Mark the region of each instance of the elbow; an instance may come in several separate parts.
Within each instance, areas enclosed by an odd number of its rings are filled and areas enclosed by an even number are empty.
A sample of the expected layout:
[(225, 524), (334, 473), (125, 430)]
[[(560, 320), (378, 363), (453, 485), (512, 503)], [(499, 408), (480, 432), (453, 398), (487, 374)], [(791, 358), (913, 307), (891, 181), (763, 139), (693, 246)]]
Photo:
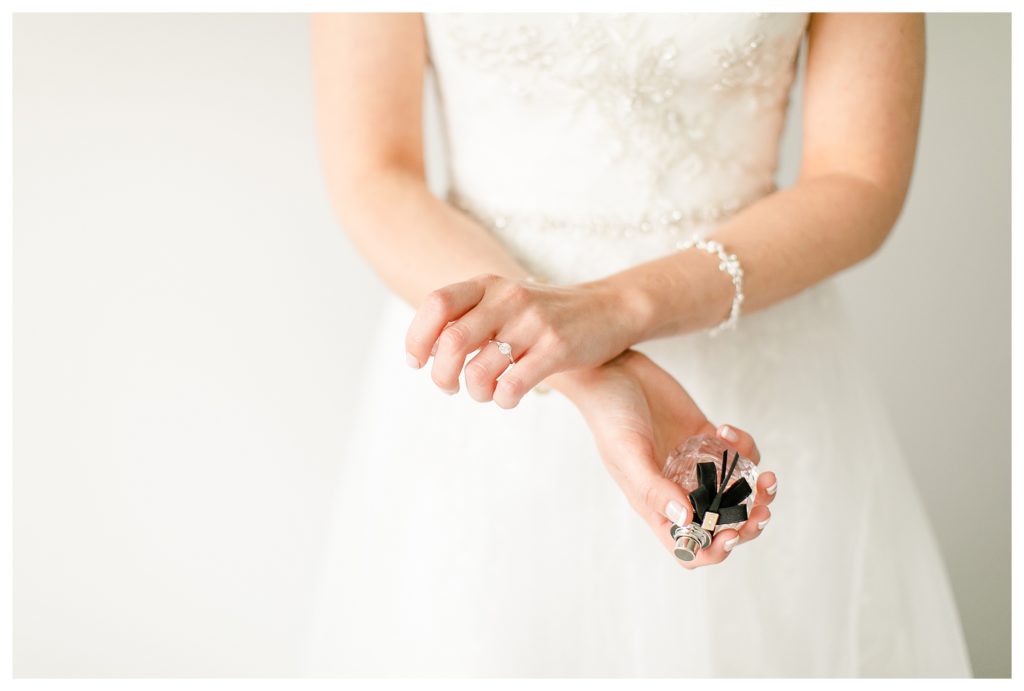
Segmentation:
[(381, 195), (380, 189), (384, 183), (385, 175), (382, 171), (368, 171), (356, 173), (352, 171), (336, 171), (328, 171), (326, 176), (330, 200), (336, 216), (342, 225), (347, 228), (353, 225), (359, 225), (361, 220), (371, 213)]
[(426, 185), (421, 176), (412, 171), (395, 165), (355, 171), (349, 170), (328, 172), (327, 179), (331, 204), (340, 224), (350, 236), (372, 231), (386, 215), (403, 199), (405, 194), (420, 184), (426, 189)]
[(902, 212), (908, 189), (908, 180), (871, 176), (849, 171), (834, 171), (802, 174), (798, 181), (822, 186), (821, 189), (844, 190), (832, 199), (843, 199), (839, 207), (849, 209), (845, 213), (856, 219), (856, 227), (851, 229), (857, 239), (846, 262), (851, 265), (859, 263), (877, 253), (884, 245)]
[(901, 215), (908, 195), (914, 164), (913, 156), (873, 156), (855, 151), (846, 155), (836, 155), (829, 151), (805, 152), (796, 182), (805, 182), (822, 190), (832, 190), (830, 197), (836, 204), (829, 213), (843, 213), (854, 225), (848, 230), (856, 239), (850, 247), (849, 263), (858, 263), (876, 254), (883, 247)]
[(902, 213), (906, 200), (908, 184), (904, 182), (880, 181), (862, 178), (861, 183), (867, 191), (868, 200), (866, 206), (871, 210), (867, 224), (869, 229), (865, 234), (866, 249), (863, 260), (876, 254), (885, 244)]

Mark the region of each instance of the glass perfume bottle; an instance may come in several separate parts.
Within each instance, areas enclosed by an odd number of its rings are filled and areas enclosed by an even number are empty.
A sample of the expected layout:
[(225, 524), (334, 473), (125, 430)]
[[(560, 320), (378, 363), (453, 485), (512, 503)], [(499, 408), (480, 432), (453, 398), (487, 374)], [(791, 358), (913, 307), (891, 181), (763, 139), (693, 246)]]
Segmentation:
[(693, 561), (701, 549), (709, 546), (716, 531), (723, 528), (739, 528), (746, 520), (753, 503), (758, 472), (757, 467), (751, 460), (731, 451), (727, 445), (716, 437), (699, 435), (689, 438), (670, 454), (663, 469), (663, 475), (681, 486), (688, 493), (693, 513), (692, 521), (686, 526), (672, 525), (671, 534), (675, 542), (675, 556), (684, 561)]

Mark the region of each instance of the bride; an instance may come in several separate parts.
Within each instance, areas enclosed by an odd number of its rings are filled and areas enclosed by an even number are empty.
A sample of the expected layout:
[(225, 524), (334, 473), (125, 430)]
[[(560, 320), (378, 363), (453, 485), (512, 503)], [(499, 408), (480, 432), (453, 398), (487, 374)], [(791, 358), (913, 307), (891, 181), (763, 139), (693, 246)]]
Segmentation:
[[(394, 295), (374, 332), (353, 324), (353, 336), (374, 339), (349, 452), (341, 461), (332, 520), (306, 643), (303, 674), (325, 676), (969, 676), (970, 669), (948, 577), (900, 448), (855, 352), (832, 276), (877, 251), (901, 212), (914, 161), (923, 82), (924, 24), (920, 14), (322, 15), (311, 22), (316, 109), (327, 185), (343, 228)], [(693, 514), (684, 489), (660, 475), (668, 452), (697, 433), (712, 434), (762, 465), (750, 518), (739, 530), (721, 530), (694, 562), (676, 560), (669, 529)], [(779, 190), (773, 180), (798, 50), (806, 33), (807, 57), (800, 176), (793, 186)], [(433, 70), (444, 128), (449, 189), (436, 197), (425, 184), (421, 106), (427, 69)]]

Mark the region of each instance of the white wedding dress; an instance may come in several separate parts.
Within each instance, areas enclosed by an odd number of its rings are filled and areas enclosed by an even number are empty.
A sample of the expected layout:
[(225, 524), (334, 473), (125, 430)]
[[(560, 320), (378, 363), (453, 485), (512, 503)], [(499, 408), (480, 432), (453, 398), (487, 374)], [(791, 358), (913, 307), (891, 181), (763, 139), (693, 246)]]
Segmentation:
[[(347, 455), (342, 458), (327, 549), (305, 644), (303, 676), (970, 676), (970, 669), (956, 606), (935, 539), (877, 395), (851, 348), (841, 301), (829, 280), (787, 301), (740, 319), (738, 329), (713, 339), (702, 332), (640, 344), (639, 348), (678, 379), (713, 422), (732, 422), (755, 435), (765, 468), (777, 471), (780, 489), (764, 535), (738, 547), (724, 564), (690, 571), (680, 568), (633, 509), (605, 470), (581, 416), (559, 393), (531, 393), (512, 411), (439, 392), (424, 370), (405, 368), (403, 338), (413, 311), (395, 297), (381, 318)], [(444, 126), (451, 201), (486, 225), (535, 275), (567, 284), (595, 278), (673, 251), (677, 240), (711, 231), (718, 221), (775, 189), (777, 153), (807, 14), (521, 15), (426, 15), (425, 20)]]

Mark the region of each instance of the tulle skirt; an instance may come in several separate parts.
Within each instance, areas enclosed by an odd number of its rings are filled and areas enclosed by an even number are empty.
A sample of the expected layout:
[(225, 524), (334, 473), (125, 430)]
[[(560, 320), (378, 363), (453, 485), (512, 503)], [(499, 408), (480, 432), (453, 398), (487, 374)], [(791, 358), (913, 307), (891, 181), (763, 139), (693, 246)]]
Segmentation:
[(464, 391), (449, 398), (431, 383), (428, 368), (412, 371), (403, 365), (403, 338), (413, 311), (395, 298), (384, 312), (364, 375), (358, 414), (345, 458), (340, 458), (332, 520), (304, 647), (303, 676), (703, 676), (971, 676), (965, 643), (944, 565), (904, 458), (863, 367), (851, 349), (842, 303), (834, 285), (829, 280), (789, 300), (742, 319), (740, 328), (713, 339), (701, 333), (652, 341), (637, 347), (680, 380), (713, 423), (734, 423), (754, 434), (762, 454), (761, 466), (780, 477), (771, 522), (759, 539), (738, 546), (722, 565), (692, 570), (682, 569), (631, 507), (600, 461), (595, 444), (578, 411), (558, 393), (531, 393), (512, 411), (474, 401)]

